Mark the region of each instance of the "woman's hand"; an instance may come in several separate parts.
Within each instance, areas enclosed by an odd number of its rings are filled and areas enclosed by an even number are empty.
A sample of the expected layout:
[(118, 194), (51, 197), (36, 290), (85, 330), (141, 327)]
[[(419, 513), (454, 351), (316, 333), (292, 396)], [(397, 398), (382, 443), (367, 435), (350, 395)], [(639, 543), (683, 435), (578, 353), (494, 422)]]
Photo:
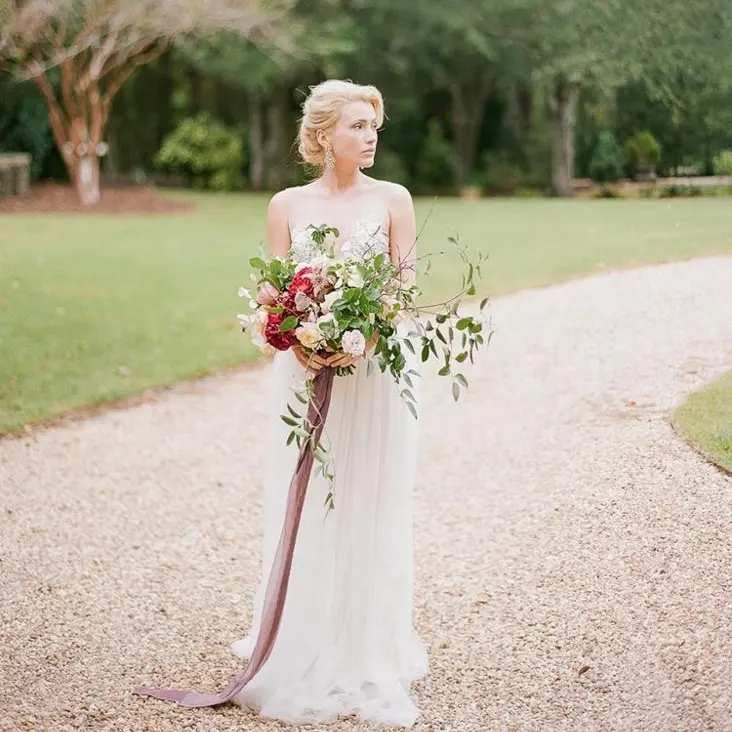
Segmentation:
[(305, 368), (314, 372), (320, 371), (323, 367), (330, 365), (328, 360), (315, 353), (306, 353), (301, 346), (297, 345), (292, 347), (292, 350), (299, 363)]

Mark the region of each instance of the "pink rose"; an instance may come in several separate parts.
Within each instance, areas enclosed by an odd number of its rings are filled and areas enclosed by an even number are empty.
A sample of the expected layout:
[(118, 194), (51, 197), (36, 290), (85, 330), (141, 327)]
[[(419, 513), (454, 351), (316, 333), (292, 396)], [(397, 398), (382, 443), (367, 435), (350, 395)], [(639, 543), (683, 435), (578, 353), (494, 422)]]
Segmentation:
[(272, 306), (280, 292), (269, 282), (265, 282), (263, 286), (260, 289), (255, 299), (258, 304), (265, 306)]

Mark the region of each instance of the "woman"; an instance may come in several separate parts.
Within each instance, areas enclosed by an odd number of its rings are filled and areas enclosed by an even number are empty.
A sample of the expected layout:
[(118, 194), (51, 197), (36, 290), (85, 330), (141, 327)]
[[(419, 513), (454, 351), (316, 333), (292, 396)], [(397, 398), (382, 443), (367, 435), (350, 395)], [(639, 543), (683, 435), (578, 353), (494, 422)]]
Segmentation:
[[(272, 369), (272, 429), (266, 486), (262, 581), (255, 598), (251, 635), (232, 644), (232, 651), (246, 660), (252, 653), (261, 627), (266, 588), (281, 532), (290, 483), (297, 458), (296, 446), (285, 447), (289, 429), (279, 418), (289, 403), (300, 406), (292, 397), (293, 388), (311, 371), (326, 367), (356, 365), (354, 374), (335, 378), (325, 429), (335, 472), (334, 509), (326, 514), (324, 503), (329, 488), (322, 476), (312, 475), (299, 526), (283, 614), (270, 657), (245, 686), (233, 684), (221, 699), (231, 699), (266, 716), (296, 723), (323, 722), (352, 713), (367, 721), (410, 726), (419, 715), (409, 693), (409, 683), (427, 672), (427, 654), (412, 625), (412, 494), (416, 465), (417, 427), (391, 376), (376, 368), (368, 375), (364, 357), (308, 358), (301, 350), (277, 352)], [(322, 175), (311, 183), (276, 193), (268, 206), (267, 241), (270, 257), (291, 254), (304, 263), (315, 254), (310, 234), (313, 226), (334, 226), (342, 234), (334, 244), (340, 257), (361, 258), (384, 252), (403, 268), (407, 279), (414, 273), (416, 226), (411, 196), (404, 187), (366, 177), (360, 169), (373, 166), (379, 128), (384, 116), (382, 96), (376, 88), (332, 79), (313, 88), (305, 103), (299, 133), (299, 149), (304, 162), (322, 167)], [(174, 698), (169, 694), (154, 692), (161, 698)]]
[[(324, 518), (325, 481), (312, 477), (299, 530), (283, 618), (271, 658), (236, 698), (264, 715), (296, 722), (326, 721), (338, 715), (354, 713), (370, 721), (410, 725), (418, 714), (407, 690), (410, 681), (426, 673), (427, 655), (412, 626), (412, 493), (416, 463), (416, 424), (401, 399), (392, 378), (376, 369), (367, 377), (364, 357), (332, 357), (328, 366), (358, 364), (353, 376), (336, 378), (325, 428), (336, 470), (335, 508)], [(373, 165), (379, 128), (384, 116), (382, 95), (373, 87), (331, 80), (314, 87), (305, 103), (299, 133), (299, 152), (306, 163), (322, 166), (322, 176), (307, 185), (285, 190), (273, 196), (268, 209), (267, 241), (270, 256), (294, 255), (305, 262), (313, 251), (308, 227), (328, 224), (341, 232), (336, 248), (342, 257), (360, 257), (387, 250), (394, 262), (414, 269), (416, 229), (412, 199), (404, 187), (369, 178), (360, 171)], [(266, 581), (281, 527), (287, 491), (297, 452), (284, 446), (289, 429), (278, 418), (272, 439), (266, 501), (263, 578), (256, 600), (252, 635), (234, 644), (234, 653), (247, 658), (257, 631)], [(309, 359), (296, 349), (275, 356), (273, 416), (282, 414), (305, 367), (316, 370), (327, 364), (321, 359)]]

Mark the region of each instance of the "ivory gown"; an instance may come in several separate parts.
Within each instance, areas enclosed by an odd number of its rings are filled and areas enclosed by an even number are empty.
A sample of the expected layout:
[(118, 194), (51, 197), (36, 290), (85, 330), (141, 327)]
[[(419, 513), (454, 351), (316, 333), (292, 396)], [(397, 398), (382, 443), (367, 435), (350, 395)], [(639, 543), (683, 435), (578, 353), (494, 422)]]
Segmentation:
[[(236, 703), (256, 709), (261, 715), (298, 723), (324, 722), (352, 713), (365, 720), (409, 727), (419, 714), (410, 694), (410, 682), (427, 673), (427, 653), (412, 624), (413, 559), (412, 498), (416, 469), (418, 425), (401, 398), (393, 378), (376, 368), (368, 377), (364, 361), (352, 376), (336, 377), (324, 433), (332, 451), (336, 476), (334, 509), (326, 516), (324, 502), (328, 488), (321, 475), (311, 479), (301, 520), (283, 618), (272, 654), (259, 673), (235, 696)], [(273, 418), (269, 436), (268, 468), (265, 489), (265, 519), (262, 580), (255, 597), (251, 634), (233, 643), (232, 650), (241, 658), (248, 658), (258, 631), (265, 588), (280, 533), (289, 485), (297, 456), (296, 445), (284, 446), (290, 428), (279, 419), (288, 401), (300, 411), (303, 407), (292, 397), (292, 389), (306, 374), (291, 352), (277, 352), (272, 365), (270, 401)], [(342, 258), (361, 258), (389, 250), (389, 236), (378, 223), (362, 218), (338, 253)], [(291, 251), (298, 261), (307, 262), (316, 253), (305, 224), (293, 227)], [(408, 367), (418, 368), (417, 358)]]

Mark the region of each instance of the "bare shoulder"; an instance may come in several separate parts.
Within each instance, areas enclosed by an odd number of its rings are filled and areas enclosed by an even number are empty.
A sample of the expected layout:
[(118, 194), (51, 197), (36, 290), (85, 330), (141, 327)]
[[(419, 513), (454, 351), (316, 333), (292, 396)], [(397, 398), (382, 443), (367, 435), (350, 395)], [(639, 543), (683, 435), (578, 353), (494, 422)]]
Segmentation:
[(271, 215), (281, 216), (287, 218), (295, 206), (303, 199), (311, 194), (311, 184), (288, 187), (277, 192), (271, 197), (268, 206), (268, 210)]
[(412, 200), (411, 194), (407, 188), (400, 184), (388, 181), (375, 179), (370, 179), (373, 186), (385, 199), (390, 204), (395, 204), (400, 205), (411, 204)]
[(269, 205), (270, 209), (285, 210), (297, 195), (297, 187), (288, 187), (277, 192), (270, 198)]

